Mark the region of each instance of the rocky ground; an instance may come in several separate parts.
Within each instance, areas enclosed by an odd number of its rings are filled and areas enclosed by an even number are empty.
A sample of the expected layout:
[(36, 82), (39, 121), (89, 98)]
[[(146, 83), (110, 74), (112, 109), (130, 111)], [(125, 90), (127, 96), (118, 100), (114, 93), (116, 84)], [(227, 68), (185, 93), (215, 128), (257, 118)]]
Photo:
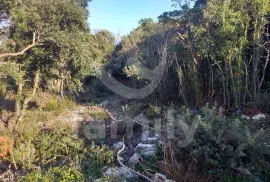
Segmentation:
[[(130, 101), (116, 95), (112, 95), (104, 98), (96, 99), (97, 105), (105, 110), (109, 114), (109, 118), (102, 127), (108, 128), (106, 131), (106, 139), (99, 141), (102, 143), (110, 146), (116, 155), (119, 150), (123, 149), (119, 155), (124, 166), (118, 165), (120, 167), (108, 168), (104, 167), (104, 174), (107, 176), (120, 178), (125, 178), (126, 181), (143, 181), (143, 178), (128, 169), (134, 168), (134, 166), (146, 158), (153, 156), (155, 153), (157, 146), (162, 145), (161, 136), (160, 131), (154, 131), (154, 129), (141, 123), (153, 123), (153, 120), (150, 120), (140, 111), (132, 107), (136, 105), (136, 108), (141, 104), (138, 100)], [(65, 121), (71, 125), (75, 134), (80, 135), (84, 135), (84, 127), (90, 122), (95, 122), (93, 118), (87, 114), (89, 109), (93, 106), (86, 104), (78, 106), (72, 111), (65, 112), (56, 118), (54, 118), (54, 122), (61, 121)], [(120, 131), (118, 126), (117, 138), (110, 138), (110, 125), (114, 122), (119, 123), (123, 123), (125, 131), (127, 125), (132, 126), (132, 135), (129, 133)], [(157, 182), (170, 181), (164, 175), (156, 173), (152, 180)], [(122, 138), (126, 135), (124, 142)]]
[[(154, 120), (161, 120), (161, 118), (149, 119), (144, 114), (144, 103), (137, 100), (128, 100), (116, 95), (111, 95), (106, 97), (96, 98), (96, 104), (103, 109), (109, 114), (109, 118), (100, 126), (106, 128), (105, 133), (106, 138), (100, 141), (101, 143), (109, 145), (115, 153), (117, 158), (124, 164), (122, 165), (118, 164), (118, 167), (111, 168), (104, 166), (104, 175), (112, 177), (117, 177), (117, 181), (143, 181), (144, 179), (132, 171), (135, 165), (142, 162), (146, 158), (153, 156), (158, 146), (163, 144), (162, 139), (161, 132), (156, 130), (143, 123), (159, 123)], [(83, 128), (90, 122), (95, 122), (92, 117), (86, 114), (91, 106), (87, 104), (76, 107), (76, 109), (68, 113), (64, 113), (55, 120), (64, 120), (71, 124), (74, 132), (79, 135), (84, 135)], [(270, 133), (270, 122), (264, 119), (264, 120), (247, 119), (248, 125), (255, 131), (261, 129), (268, 131), (265, 133)], [(117, 137), (112, 139), (111, 134), (111, 127), (113, 123), (123, 124), (123, 131), (118, 131), (122, 129), (117, 127)], [(157, 182), (170, 181), (164, 175), (156, 173), (151, 180)], [(133, 128), (128, 128), (129, 124), (130, 121)], [(270, 139), (270, 134), (265, 137)], [(123, 136), (125, 136), (124, 142), (123, 140)], [(119, 156), (117, 156), (118, 152)]]

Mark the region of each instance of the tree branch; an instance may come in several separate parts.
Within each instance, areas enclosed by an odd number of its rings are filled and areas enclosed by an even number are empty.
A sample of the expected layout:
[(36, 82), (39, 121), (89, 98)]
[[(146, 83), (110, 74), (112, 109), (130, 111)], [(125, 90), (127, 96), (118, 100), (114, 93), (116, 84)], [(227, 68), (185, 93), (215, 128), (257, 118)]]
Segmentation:
[(146, 176), (145, 176), (138, 172), (126, 166), (122, 163), (120, 155), (122, 151), (123, 152), (125, 148), (125, 144), (124, 141), (125, 135), (123, 138), (123, 145), (122, 149), (120, 149), (117, 153), (117, 160), (121, 166), (132, 172), (141, 177), (150, 182), (155, 182), (149, 178)]
[(42, 45), (37, 42), (36, 41), (36, 31), (35, 33), (34, 31), (33, 36), (32, 44), (29, 45), (19, 52), (15, 53), (6, 53), (0, 54), (0, 58), (2, 58), (10, 56), (14, 57), (17, 56), (22, 55), (27, 51), (32, 48), (38, 45)]

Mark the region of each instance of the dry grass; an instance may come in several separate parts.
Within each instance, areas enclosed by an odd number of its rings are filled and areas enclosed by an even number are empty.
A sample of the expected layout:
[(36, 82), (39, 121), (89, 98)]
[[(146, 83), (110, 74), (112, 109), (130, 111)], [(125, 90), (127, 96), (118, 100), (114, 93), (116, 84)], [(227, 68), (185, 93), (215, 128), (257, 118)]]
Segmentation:
[(178, 161), (175, 156), (174, 152), (171, 146), (170, 141), (168, 145), (164, 147), (163, 151), (164, 157), (163, 169), (168, 177), (176, 181), (187, 182), (210, 182), (215, 181), (212, 176), (210, 176), (205, 172), (206, 170), (200, 167), (197, 166), (199, 166), (196, 161), (192, 160)]
[(86, 113), (90, 115), (94, 120), (107, 120), (109, 119), (109, 115), (103, 108), (96, 106), (93, 106), (89, 107)]
[(13, 141), (9, 138), (0, 136), (0, 159), (3, 158), (7, 157), (11, 152), (12, 151)]

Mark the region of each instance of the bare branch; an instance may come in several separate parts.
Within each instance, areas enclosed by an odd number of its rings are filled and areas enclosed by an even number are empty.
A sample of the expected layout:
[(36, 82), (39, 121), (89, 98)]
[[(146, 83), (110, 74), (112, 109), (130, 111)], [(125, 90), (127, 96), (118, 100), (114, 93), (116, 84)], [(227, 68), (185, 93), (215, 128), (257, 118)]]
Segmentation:
[(19, 52), (13, 53), (6, 53), (0, 54), (0, 58), (8, 57), (10, 56), (14, 57), (17, 56), (22, 55), (27, 51), (32, 48), (38, 45), (42, 45), (40, 43), (39, 44), (37, 40), (36, 42), (36, 31), (35, 33), (34, 31), (33, 36), (32, 44), (29, 45)]
[(117, 153), (117, 160), (121, 166), (132, 172), (141, 177), (150, 182), (153, 182), (153, 180), (152, 180), (146, 176), (130, 168), (123, 164), (122, 160), (121, 162), (121, 158), (120, 156), (121, 152), (123, 152), (125, 148), (125, 144), (124, 141), (125, 135), (123, 138), (123, 145), (122, 149), (120, 149)]

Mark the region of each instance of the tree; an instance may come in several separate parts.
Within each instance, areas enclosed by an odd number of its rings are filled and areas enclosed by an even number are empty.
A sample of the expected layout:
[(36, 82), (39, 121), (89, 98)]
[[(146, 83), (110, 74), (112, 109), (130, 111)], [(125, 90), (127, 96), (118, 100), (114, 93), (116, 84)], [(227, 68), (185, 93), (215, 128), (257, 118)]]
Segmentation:
[(145, 65), (155, 65), (155, 52), (158, 52), (158, 46), (155, 47), (154, 40), (161, 35), (165, 37), (171, 34), (172, 40), (168, 46), (168, 71), (165, 75), (162, 83), (165, 84), (164, 88), (157, 89), (156, 92), (162, 99), (168, 95), (172, 96), (174, 100), (179, 99), (190, 106), (202, 106), (208, 101), (212, 101), (216, 100), (222, 105), (229, 108), (244, 105), (249, 101), (256, 101), (261, 93), (262, 88), (266, 85), (265, 79), (267, 74), (267, 69), (269, 65), (269, 40), (266, 39), (265, 26), (267, 23), (267, 16), (270, 11), (267, 0), (263, 0), (249, 1), (245, 0), (237, 1), (213, 1), (199, 0), (193, 1), (173, 0), (174, 5), (178, 10), (163, 13), (159, 18), (159, 22), (155, 23), (150, 19), (142, 19), (139, 26), (127, 36), (123, 37), (121, 44), (117, 46), (110, 63), (112, 69), (123, 75), (121, 71), (130, 57), (134, 58)]
[(115, 45), (115, 38), (113, 34), (107, 30), (99, 30), (101, 31), (97, 31), (93, 36), (95, 44), (95, 47), (98, 53), (95, 58), (97, 59), (101, 59), (100, 62), (104, 65), (109, 59), (114, 49)]
[[(3, 4), (11, 6), (1, 7), (1, 14), (2, 20), (9, 21), (8, 28), (8, 39), (2, 43), (1, 49), (5, 52), (15, 52), (1, 54), (1, 62), (6, 64), (15, 64), (19, 72), (14, 78), (17, 92), (16, 101), (16, 124), (20, 123), (23, 119), (29, 102), (35, 95), (40, 83), (43, 79), (47, 80), (51, 78), (60, 80), (60, 90), (62, 97), (64, 94), (64, 89), (76, 90), (80, 85), (80, 80), (86, 73), (85, 69), (89, 69), (92, 61), (91, 41), (89, 29), (87, 23), (87, 3), (90, 1), (72, 0), (68, 1), (62, 0), (50, 0), (46, 1), (38, 0), (17, 1), (3, 1)], [(32, 79), (32, 84), (26, 84), (25, 79)], [(23, 92), (32, 88), (32, 93)]]

